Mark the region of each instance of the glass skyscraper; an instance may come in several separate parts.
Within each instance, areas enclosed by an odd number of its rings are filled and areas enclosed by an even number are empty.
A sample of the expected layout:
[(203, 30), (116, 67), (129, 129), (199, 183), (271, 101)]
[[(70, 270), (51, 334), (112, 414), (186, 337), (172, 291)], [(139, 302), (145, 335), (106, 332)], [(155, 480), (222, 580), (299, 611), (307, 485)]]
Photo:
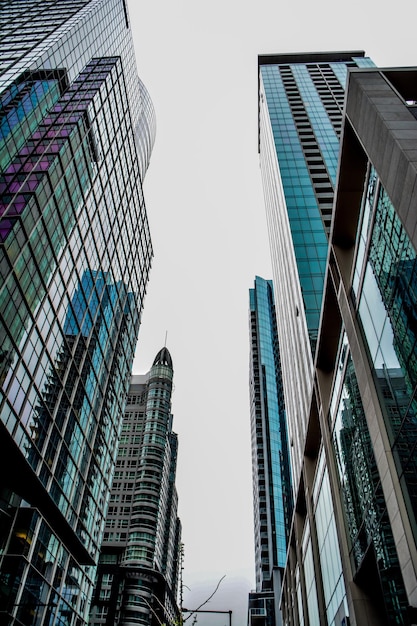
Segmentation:
[(155, 124), (152, 103), (137, 75), (127, 9), (123, 0), (3, 1), (1, 10), (0, 137), (0, 336), (0, 450), (0, 614), (4, 624), (82, 624), (87, 622), (95, 565), (98, 558), (120, 430), (152, 254), (152, 248), (141, 184), (154, 142)]
[(305, 419), (309, 406), (313, 380), (313, 363), (316, 347), (320, 316), (334, 191), (336, 177), (345, 87), (348, 68), (374, 65), (362, 52), (351, 52), (263, 55), (258, 57), (259, 75), (259, 151), (271, 254), (284, 392), (292, 450), (294, 477), (298, 480), (299, 462), (302, 456), (306, 424)]
[[(281, 591), (282, 575), (285, 566), (289, 533), (293, 509), (290, 463), (285, 408), (282, 385), (280, 357), (272, 282), (256, 276), (254, 288), (249, 290), (250, 300), (250, 336), (251, 340), (250, 361), (250, 398), (253, 482), (256, 592), (249, 597), (249, 616), (252, 624), (260, 617), (259, 609), (265, 610), (265, 624), (280, 624), (279, 601)], [(273, 591), (272, 602), (270, 593), (260, 593)]]
[(171, 396), (173, 384), (173, 366), (171, 356), (167, 348), (162, 348), (155, 357), (152, 367), (146, 375), (133, 375), (128, 395), (110, 500), (96, 581), (90, 626), (139, 624), (145, 626), (180, 623), (180, 615), (177, 603), (180, 559), (181, 524), (177, 514), (178, 498), (175, 484), (178, 443), (177, 435), (172, 431)]
[(417, 624), (417, 516), (416, 495), (417, 473), (416, 370), (417, 348), (415, 326), (416, 292), (417, 141), (416, 68), (384, 70), (363, 66), (349, 71), (329, 248), (324, 281), (323, 301), (315, 351), (314, 369), (301, 446), (295, 461), (298, 479), (294, 482), (295, 509), (283, 581), (281, 609), (285, 623), (334, 625), (354, 623), (368, 626)]

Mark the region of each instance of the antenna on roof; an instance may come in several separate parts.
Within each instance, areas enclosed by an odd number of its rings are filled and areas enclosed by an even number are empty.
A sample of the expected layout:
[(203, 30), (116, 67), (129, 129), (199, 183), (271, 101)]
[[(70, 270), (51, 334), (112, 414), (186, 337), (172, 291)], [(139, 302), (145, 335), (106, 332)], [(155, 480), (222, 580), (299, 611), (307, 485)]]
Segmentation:
[(165, 342), (164, 347), (166, 347), (167, 339), (167, 335), (168, 331), (166, 331), (165, 336)]

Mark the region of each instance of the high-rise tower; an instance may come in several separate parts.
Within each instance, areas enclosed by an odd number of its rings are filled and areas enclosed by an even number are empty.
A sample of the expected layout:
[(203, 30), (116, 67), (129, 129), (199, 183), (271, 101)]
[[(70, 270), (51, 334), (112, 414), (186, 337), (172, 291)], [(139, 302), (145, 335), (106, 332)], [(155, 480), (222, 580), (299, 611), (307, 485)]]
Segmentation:
[(173, 381), (173, 369), (171, 356), (166, 347), (159, 351), (149, 372), (145, 375), (132, 376), (123, 423), (122, 431), (99, 565), (90, 626), (140, 624), (145, 626), (178, 623), (179, 611), (177, 604), (181, 526), (177, 514), (178, 499), (175, 484), (178, 443), (176, 434), (172, 432), (171, 396)]
[(259, 151), (270, 244), (285, 401), (292, 452), (294, 479), (299, 480), (299, 462), (302, 457), (307, 415), (313, 380), (313, 360), (316, 348), (324, 281), (333, 198), (336, 176), (345, 87), (348, 68), (374, 65), (362, 52), (339, 52), (335, 53), (264, 55), (259, 57)]
[[(251, 340), (250, 361), (250, 398), (254, 511), (256, 593), (249, 596), (249, 614), (252, 624), (254, 616), (259, 620), (259, 609), (264, 609), (270, 621), (265, 620), (265, 624), (280, 624), (279, 604), (283, 571), (285, 567), (289, 533), (293, 508), (291, 476), (286, 419), (281, 376), (281, 368), (272, 282), (256, 276), (254, 287), (250, 292), (250, 336)], [(271, 594), (263, 592), (273, 592), (274, 602), (270, 602)]]
[[(417, 375), (416, 309), (417, 121), (416, 68), (378, 70), (363, 61), (348, 73), (331, 227), (318, 332), (313, 338), (305, 299), (306, 322), (314, 357), (306, 371), (298, 414), (293, 412), (289, 421), (294, 472), (294, 511), (283, 581), (281, 609), (286, 624), (357, 624), (369, 626), (417, 624), (416, 453), (417, 444), (416, 407)], [(266, 189), (283, 191), (277, 206), (284, 208), (278, 220), (270, 219), (277, 229), (270, 234), (278, 252), (287, 240), (277, 238), (287, 223), (290, 244), (302, 235), (292, 226), (280, 158), (273, 161), (278, 182)], [(293, 397), (285, 384), (286, 368), (297, 368), (301, 381), (300, 353), (287, 351), (285, 332), (281, 352), (285, 399)], [(287, 298), (276, 304), (279, 331), (281, 314), (292, 316), (290, 283), (299, 275), (295, 252), (293, 266), (298, 273), (282, 285)], [(314, 117), (315, 88), (303, 105), (309, 117)], [(291, 120), (299, 110), (291, 111), (289, 135), (284, 143), (293, 143), (294, 131)], [(305, 271), (314, 266), (314, 258), (307, 249)], [(296, 159), (287, 175), (297, 183)], [(296, 347), (296, 325), (289, 337)], [(287, 97), (297, 97), (297, 92), (286, 90)], [(294, 399), (300, 392), (301, 387), (294, 387)], [(314, 73), (309, 58), (307, 70)], [(299, 70), (291, 69), (292, 74), (299, 77)]]
[(0, 261), (0, 388), (0, 609), (7, 624), (86, 623), (95, 565), (98, 557), (120, 429), (150, 265), (152, 249), (141, 184), (154, 140), (155, 125), (152, 104), (137, 74), (126, 6), (124, 0), (3, 1), (1, 10)]

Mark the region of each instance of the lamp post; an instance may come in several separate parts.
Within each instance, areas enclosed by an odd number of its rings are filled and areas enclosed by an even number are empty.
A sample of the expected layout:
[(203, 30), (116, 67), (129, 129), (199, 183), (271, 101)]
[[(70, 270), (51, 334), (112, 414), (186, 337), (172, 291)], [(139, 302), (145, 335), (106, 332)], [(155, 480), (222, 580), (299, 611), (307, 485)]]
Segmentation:
[(198, 609), (194, 610), (190, 610), (185, 608), (182, 608), (182, 612), (189, 613), (212, 613), (229, 614), (229, 626), (232, 626), (232, 610), (227, 611), (215, 610), (202, 610)]

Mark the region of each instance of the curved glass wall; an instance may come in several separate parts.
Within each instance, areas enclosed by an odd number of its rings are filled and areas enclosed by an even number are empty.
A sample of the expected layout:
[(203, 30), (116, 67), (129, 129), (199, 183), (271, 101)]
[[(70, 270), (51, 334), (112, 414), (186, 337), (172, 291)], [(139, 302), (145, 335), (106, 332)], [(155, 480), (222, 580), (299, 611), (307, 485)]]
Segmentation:
[(146, 88), (142, 81), (138, 77), (141, 103), (141, 113), (136, 130), (137, 145), (140, 169), (141, 179), (143, 180), (148, 167), (156, 135), (156, 119), (154, 107), (152, 101)]

